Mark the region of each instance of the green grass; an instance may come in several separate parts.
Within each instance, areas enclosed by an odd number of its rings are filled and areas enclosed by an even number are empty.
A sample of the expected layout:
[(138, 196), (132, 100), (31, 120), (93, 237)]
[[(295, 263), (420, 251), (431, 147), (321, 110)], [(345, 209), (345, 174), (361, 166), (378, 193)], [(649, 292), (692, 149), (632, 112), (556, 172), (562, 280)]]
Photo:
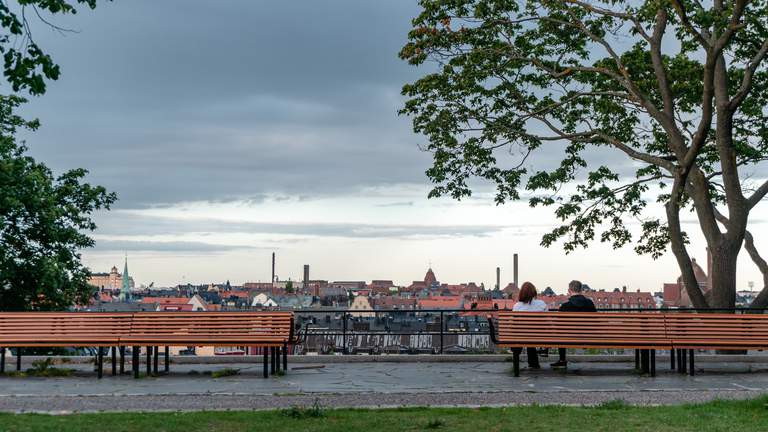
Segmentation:
[(720, 401), (705, 404), (658, 407), (631, 407), (620, 401), (610, 402), (597, 407), (540, 406), (499, 408), (414, 408), (371, 410), (323, 410), (321, 398), (314, 406), (273, 411), (255, 411), (98, 414), (84, 414), (55, 416), (35, 414), (0, 414), (0, 431), (150, 431), (292, 431), (418, 431), (429, 430), (452, 431), (611, 431), (729, 431), (736, 430), (755, 431), (768, 430), (768, 397), (744, 402)]
[(219, 378), (239, 375), (240, 371), (240, 369), (230, 368), (226, 368), (222, 369), (211, 372), (211, 377), (214, 378)]

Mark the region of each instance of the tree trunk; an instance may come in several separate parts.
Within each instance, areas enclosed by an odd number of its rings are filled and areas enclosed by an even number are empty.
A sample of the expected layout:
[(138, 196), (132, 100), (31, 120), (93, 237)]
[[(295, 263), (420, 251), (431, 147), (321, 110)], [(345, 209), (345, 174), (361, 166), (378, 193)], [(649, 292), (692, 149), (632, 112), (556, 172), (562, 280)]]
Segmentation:
[(723, 244), (710, 246), (711, 260), (712, 260), (710, 280), (712, 281), (710, 306), (713, 308), (734, 308), (736, 300), (736, 274), (738, 254), (739, 249), (734, 250), (728, 242), (724, 240)]

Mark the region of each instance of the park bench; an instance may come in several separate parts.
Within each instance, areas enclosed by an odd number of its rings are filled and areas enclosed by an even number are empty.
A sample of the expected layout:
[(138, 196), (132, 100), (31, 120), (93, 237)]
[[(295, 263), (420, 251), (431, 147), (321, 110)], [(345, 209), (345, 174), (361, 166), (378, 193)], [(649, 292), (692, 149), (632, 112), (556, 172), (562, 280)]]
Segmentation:
[(98, 347), (98, 373), (101, 378), (104, 351), (105, 347), (117, 348), (120, 344), (120, 337), (128, 334), (132, 317), (131, 313), (73, 312), (6, 312), (0, 314), (0, 364), (0, 373), (5, 373), (5, 360), (6, 348), (16, 347), (17, 360), (16, 369), (21, 370), (22, 348), (45, 347)]
[(293, 312), (151, 312), (129, 313), (87, 312), (18, 312), (0, 313), (0, 373), (5, 372), (5, 358), (6, 348), (17, 347), (17, 370), (21, 369), (21, 348), (40, 347), (97, 347), (98, 351), (96, 362), (97, 377), (102, 378), (104, 348), (112, 347), (112, 374), (117, 375), (117, 353), (120, 353), (120, 373), (124, 372), (126, 346), (132, 346), (132, 365), (134, 377), (139, 377), (139, 354), (141, 346), (145, 346), (147, 355), (147, 373), (158, 372), (158, 347), (165, 346), (165, 371), (169, 369), (169, 346), (236, 346), (259, 347), (263, 349), (264, 377), (287, 368), (287, 346), (301, 342), (294, 328)]
[(696, 349), (733, 350), (768, 349), (768, 316), (760, 314), (727, 314), (671, 312), (583, 313), (549, 312), (534, 313), (526, 312), (499, 312), (497, 319), (498, 333), (494, 329), (494, 320), (489, 316), (492, 341), (499, 346), (513, 348), (514, 375), (519, 376), (519, 348), (528, 347), (599, 348), (615, 348), (636, 349), (636, 365), (642, 364), (641, 370), (655, 375), (655, 349), (670, 350), (671, 368), (694, 376), (694, 354)]
[(655, 349), (671, 349), (671, 343), (666, 334), (664, 315), (659, 313), (587, 313), (565, 312), (498, 312), (496, 327), (492, 317), (489, 317), (490, 332), (493, 344), (513, 349), (513, 369), (515, 377), (519, 376), (520, 348), (531, 347), (554, 348), (619, 348), (636, 350), (636, 363), (640, 363), (644, 372), (656, 375)]
[(168, 346), (240, 346), (259, 347), (263, 349), (263, 373), (265, 378), (271, 373), (279, 372), (281, 367), (280, 356), (282, 351), (282, 367), (287, 370), (287, 347), (298, 342), (294, 332), (294, 318), (292, 312), (263, 312), (141, 312), (133, 314), (129, 333), (120, 339), (121, 346), (133, 346), (133, 373), (136, 378), (139, 374), (139, 346), (147, 346), (147, 372), (151, 374), (151, 359), (154, 353), (154, 368), (157, 372), (158, 346), (165, 346), (165, 369), (168, 370)]

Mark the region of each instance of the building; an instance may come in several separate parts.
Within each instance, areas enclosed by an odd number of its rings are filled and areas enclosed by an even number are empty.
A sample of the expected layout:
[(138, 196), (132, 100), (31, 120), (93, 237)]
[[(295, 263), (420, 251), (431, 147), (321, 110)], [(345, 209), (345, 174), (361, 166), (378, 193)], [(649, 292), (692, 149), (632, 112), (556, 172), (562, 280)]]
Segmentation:
[(278, 305), (274, 300), (264, 293), (258, 293), (253, 299), (251, 306), (256, 307), (277, 307)]
[[(89, 284), (96, 287), (101, 291), (107, 290), (112, 291), (122, 290), (123, 286), (123, 274), (119, 273), (117, 267), (113, 266), (109, 273), (93, 273), (89, 279)], [(128, 276), (128, 286), (131, 291), (135, 290), (135, 284), (132, 277)], [(127, 259), (126, 261), (124, 273), (127, 273)]]
[[(690, 300), (681, 274), (675, 283), (664, 283), (663, 290), (664, 305), (668, 307), (692, 307), (692, 303)], [(695, 277), (699, 287), (706, 296), (711, 285), (710, 277), (694, 259), (692, 259), (692, 265)], [(708, 252), (708, 268), (711, 275), (711, 258)]]
[(374, 317), (373, 308), (368, 296), (356, 296), (352, 302), (349, 308), (350, 311), (363, 311), (361, 312), (351, 312), (350, 315), (357, 317), (363, 317), (367, 318)]

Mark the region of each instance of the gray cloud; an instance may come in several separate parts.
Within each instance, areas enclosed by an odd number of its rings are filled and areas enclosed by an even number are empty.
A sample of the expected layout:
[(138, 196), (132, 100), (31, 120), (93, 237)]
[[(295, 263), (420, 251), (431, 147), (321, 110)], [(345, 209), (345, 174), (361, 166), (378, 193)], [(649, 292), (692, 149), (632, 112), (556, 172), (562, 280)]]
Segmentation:
[(99, 221), (98, 235), (102, 237), (117, 236), (163, 235), (206, 234), (229, 234), (233, 233), (325, 237), (360, 238), (406, 238), (425, 237), (490, 236), (503, 230), (513, 228), (524, 231), (537, 225), (533, 224), (509, 225), (438, 225), (392, 224), (328, 223), (285, 223), (263, 222), (235, 222), (210, 219), (176, 219), (157, 217), (145, 217), (128, 213), (116, 212)]
[(98, 252), (111, 251), (129, 251), (172, 252), (199, 252), (203, 253), (218, 252), (237, 250), (262, 249), (258, 247), (227, 245), (198, 242), (174, 241), (170, 242), (150, 241), (118, 240), (97, 240), (93, 250)]
[(398, 117), (400, 86), (422, 73), (396, 58), (418, 6), (410, 0), (371, 1), (343, 0), (331, 2), (301, 1), (279, 2), (186, 0), (136, 1), (101, 4), (95, 11), (85, 11), (60, 23), (81, 31), (67, 36), (37, 28), (36, 38), (62, 65), (62, 79), (50, 85), (48, 94), (31, 102), (26, 112), (41, 118), (44, 128), (27, 138), (33, 153), (58, 170), (81, 166), (91, 170), (91, 180), (120, 194), (119, 209), (190, 200), (257, 199), (265, 193), (332, 195), (370, 186), (398, 183), (425, 183), (423, 172), (430, 158), (418, 150), (407, 119)]

